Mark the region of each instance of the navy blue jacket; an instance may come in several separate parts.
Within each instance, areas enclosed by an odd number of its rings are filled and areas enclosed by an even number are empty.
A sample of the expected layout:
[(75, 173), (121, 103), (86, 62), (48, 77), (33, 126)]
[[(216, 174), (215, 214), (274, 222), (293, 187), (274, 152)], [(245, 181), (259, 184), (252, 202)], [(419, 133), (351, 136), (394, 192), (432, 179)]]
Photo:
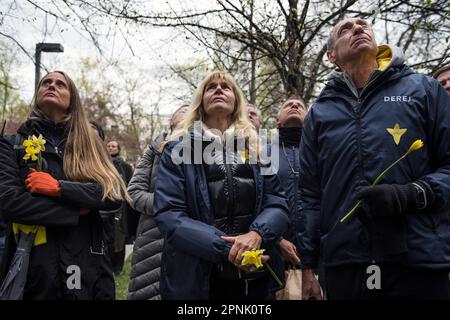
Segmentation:
[[(356, 186), (371, 184), (380, 173), (408, 150), (413, 141), (420, 138), (426, 144), (423, 148), (410, 154), (387, 173), (378, 184), (407, 184), (420, 179), (428, 183), (434, 192), (436, 200), (432, 207), (421, 213), (406, 213), (408, 253), (395, 262), (402, 265), (423, 268), (450, 269), (450, 95), (433, 79), (415, 73), (403, 63), (391, 65), (383, 71), (358, 94), (340, 76), (329, 81), (305, 119), (301, 144), (301, 169), (300, 180), (302, 229), (300, 231), (302, 263), (315, 268), (320, 254), (326, 266), (373, 262), (369, 254), (367, 233), (357, 217), (352, 216), (342, 223), (338, 222), (355, 204)], [(406, 130), (397, 145), (387, 128), (393, 128), (397, 124)]]
[[(202, 164), (174, 164), (171, 158), (173, 147), (181, 142), (171, 142), (165, 147), (161, 160), (156, 185), (154, 200), (155, 221), (165, 238), (162, 260), (160, 291), (163, 299), (209, 299), (209, 280), (212, 264), (227, 261), (228, 254), (231, 246), (220, 238), (224, 233), (213, 226), (214, 217), (211, 213), (211, 209), (205, 172)], [(269, 263), (281, 280), (283, 276), (283, 262), (276, 241), (287, 229), (289, 222), (286, 199), (276, 176), (260, 176), (258, 165), (252, 165), (257, 190), (256, 195), (256, 217), (248, 230), (258, 232), (263, 240), (262, 247), (267, 249), (266, 253), (270, 255)], [(273, 280), (273, 290), (277, 288)]]

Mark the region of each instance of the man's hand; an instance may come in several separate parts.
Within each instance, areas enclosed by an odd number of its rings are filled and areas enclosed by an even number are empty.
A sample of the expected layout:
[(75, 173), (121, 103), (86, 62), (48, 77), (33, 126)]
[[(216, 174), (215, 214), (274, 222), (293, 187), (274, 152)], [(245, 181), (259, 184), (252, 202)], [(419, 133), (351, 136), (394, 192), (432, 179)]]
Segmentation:
[(315, 276), (314, 271), (311, 269), (304, 269), (302, 272), (302, 299), (304, 300), (308, 300), (312, 298), (318, 300), (323, 300), (322, 292), (318, 281)]
[(237, 236), (222, 236), (221, 238), (228, 242), (232, 244), (228, 257), (228, 260), (236, 266), (239, 267), (243, 258), (242, 253), (249, 250), (256, 250), (260, 248), (262, 242), (262, 238), (256, 231), (251, 231), (247, 233)]
[(294, 265), (298, 265), (301, 261), (299, 256), (295, 245), (291, 242), (285, 239), (282, 239), (279, 243), (280, 248), (284, 259)]
[(384, 184), (371, 187), (362, 187), (357, 193), (356, 197), (364, 202), (369, 207), (371, 215), (375, 217), (380, 216), (399, 216), (409, 211), (416, 209), (416, 192), (413, 184), (400, 185), (396, 184)]

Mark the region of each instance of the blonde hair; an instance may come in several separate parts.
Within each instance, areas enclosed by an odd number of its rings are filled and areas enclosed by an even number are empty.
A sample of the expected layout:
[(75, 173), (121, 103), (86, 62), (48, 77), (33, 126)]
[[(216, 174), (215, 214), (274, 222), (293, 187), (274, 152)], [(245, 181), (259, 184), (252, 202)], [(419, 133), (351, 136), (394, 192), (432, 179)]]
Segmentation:
[[(124, 199), (131, 202), (131, 199), (127, 193), (125, 184), (114, 165), (108, 152), (106, 147), (101, 140), (97, 137), (92, 129), (81, 104), (81, 100), (77, 89), (71, 78), (65, 73), (61, 71), (53, 71), (44, 76), (39, 82), (38, 87), (40, 87), (44, 78), (49, 74), (54, 73), (58, 73), (63, 75), (67, 82), (70, 95), (70, 104), (66, 115), (62, 121), (66, 123), (68, 132), (64, 150), (63, 167), (64, 173), (68, 180), (80, 182), (97, 182), (102, 186), (103, 192), (102, 200), (108, 199), (119, 201)], [(29, 117), (48, 118), (37, 103), (37, 90), (36, 90), (30, 109)]]
[(249, 149), (259, 151), (259, 143), (256, 143), (256, 147), (254, 142), (259, 142), (256, 131), (248, 119), (246, 105), (243, 93), (232, 76), (228, 72), (220, 71), (213, 71), (205, 77), (197, 88), (192, 101), (186, 118), (180, 122), (180, 123), (171, 135), (161, 145), (162, 150), (167, 143), (167, 142), (177, 140), (182, 136), (188, 133), (189, 129), (193, 127), (195, 121), (200, 121), (204, 122), (205, 118), (203, 102), (203, 98), (206, 87), (212, 80), (221, 80), (227, 82), (231, 87), (235, 96), (235, 102), (234, 109), (231, 115), (231, 123), (234, 125), (235, 133), (238, 137), (244, 137), (250, 142)]

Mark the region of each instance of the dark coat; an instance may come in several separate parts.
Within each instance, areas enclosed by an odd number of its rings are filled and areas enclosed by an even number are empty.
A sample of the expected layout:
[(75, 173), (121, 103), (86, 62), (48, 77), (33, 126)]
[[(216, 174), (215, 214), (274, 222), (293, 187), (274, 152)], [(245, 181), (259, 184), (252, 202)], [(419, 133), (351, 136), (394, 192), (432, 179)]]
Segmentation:
[[(127, 202), (124, 202), (121, 208), (115, 212), (116, 219), (119, 223), (121, 229), (117, 228), (118, 224), (115, 225), (114, 230), (115, 230), (114, 239), (115, 244), (114, 244), (116, 252), (123, 250), (125, 243), (132, 244), (135, 238), (139, 219), (139, 213), (134, 210)], [(124, 181), (127, 187), (133, 175), (133, 171), (131, 166), (121, 157), (117, 155), (112, 157), (113, 162), (117, 170), (121, 176)]]
[[(59, 198), (52, 198), (45, 196), (32, 194), (26, 190), (25, 180), (29, 172), (29, 167), (34, 166), (35, 162), (22, 160), (23, 151), (18, 155), (13, 146), (15, 139), (0, 138), (0, 213), (7, 222), (46, 226), (47, 243), (32, 248), (24, 299), (114, 299), (115, 295), (114, 281), (110, 267), (110, 263), (105, 256), (101, 254), (103, 243), (102, 223), (98, 211), (116, 209), (120, 204), (108, 200), (102, 201), (102, 187), (96, 183), (82, 183), (65, 180), (63, 165), (64, 139), (56, 145), (52, 145), (52, 139), (46, 136), (46, 132), (52, 132), (47, 120), (34, 118), (29, 120), (19, 128), (18, 132), (25, 140), (29, 135), (42, 133), (47, 141), (42, 155), (46, 163), (43, 169), (60, 182), (61, 194)], [(81, 289), (68, 289), (67, 278), (73, 274), (68, 271), (68, 266), (77, 265), (81, 272)], [(14, 238), (11, 233), (7, 243), (9, 256), (6, 260), (10, 261), (15, 249)], [(87, 208), (91, 211), (86, 215), (80, 217), (80, 208)]]
[(161, 259), (163, 244), (163, 238), (153, 218), (153, 199), (155, 187), (156, 176), (158, 169), (160, 158), (159, 145), (166, 135), (163, 134), (158, 137), (148, 146), (136, 167), (135, 171), (128, 187), (128, 193), (133, 200), (132, 207), (140, 213), (139, 224), (137, 230), (136, 240), (134, 244), (131, 265), (130, 280), (128, 290), (128, 300), (148, 300), (153, 299), (157, 300), (161, 299), (159, 290)]
[(279, 167), (277, 174), (279, 180), (283, 182), (281, 185), (286, 194), (289, 210), (289, 216), (291, 223), (289, 228), (282, 237), (297, 245), (297, 236), (296, 229), (299, 222), (300, 215), (299, 204), (300, 199), (299, 190), (300, 155), (300, 150), (299, 148), (301, 132), (301, 128), (289, 128), (291, 132), (296, 132), (299, 136), (298, 141), (293, 142), (286, 139), (280, 133), (279, 142), (277, 148), (279, 156)]
[[(171, 142), (165, 147), (161, 160), (156, 184), (154, 204), (155, 219), (159, 228), (165, 237), (165, 243), (163, 251), (161, 273), (161, 283), (160, 288), (163, 299), (209, 299), (209, 283), (210, 273), (213, 265), (226, 261), (231, 246), (224, 241), (221, 237), (224, 233), (213, 226), (214, 218), (212, 214), (206, 177), (203, 165), (182, 163), (177, 165), (171, 160), (171, 152), (179, 142)], [(259, 165), (252, 165), (256, 188), (255, 211), (256, 218), (251, 224), (248, 231), (257, 231), (263, 239), (263, 246), (271, 258), (268, 262), (283, 282), (283, 262), (276, 242), (288, 227), (289, 222), (286, 199), (280, 187), (278, 179), (275, 175), (261, 176)], [(273, 280), (270, 287), (273, 291), (277, 289), (277, 284)]]
[[(320, 250), (326, 266), (373, 262), (369, 247), (367, 232), (355, 215), (342, 223), (338, 222), (355, 204), (356, 187), (363, 185), (370, 185), (382, 171), (405, 153), (415, 139), (422, 139), (426, 146), (410, 154), (390, 170), (381, 180), (380, 184), (407, 184), (419, 179), (429, 184), (434, 192), (436, 201), (426, 212), (409, 212), (405, 214), (408, 252), (392, 261), (385, 261), (412, 267), (439, 269), (450, 269), (450, 96), (434, 79), (415, 73), (402, 63), (390, 66), (367, 85), (359, 95), (340, 77), (335, 77), (329, 81), (305, 119), (301, 144), (301, 167), (300, 184), (302, 199), (302, 235), (304, 240), (301, 247), (303, 263), (310, 266), (316, 266)], [(407, 130), (402, 136), (398, 145), (386, 129), (393, 128), (397, 124)]]

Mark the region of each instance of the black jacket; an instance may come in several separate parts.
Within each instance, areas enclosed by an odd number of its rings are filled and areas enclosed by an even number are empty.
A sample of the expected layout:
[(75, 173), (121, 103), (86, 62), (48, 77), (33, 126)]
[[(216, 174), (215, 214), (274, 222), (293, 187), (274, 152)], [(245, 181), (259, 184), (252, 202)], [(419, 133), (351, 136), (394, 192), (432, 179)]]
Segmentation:
[[(108, 259), (101, 254), (103, 245), (102, 233), (102, 225), (98, 210), (111, 210), (117, 208), (119, 204), (108, 200), (102, 201), (102, 187), (96, 183), (82, 183), (65, 180), (63, 169), (63, 154), (66, 133), (63, 132), (61, 141), (56, 145), (51, 142), (56, 140), (51, 135), (60, 129), (48, 120), (31, 118), (19, 128), (18, 133), (24, 139), (33, 134), (37, 135), (42, 133), (47, 141), (42, 155), (45, 160), (44, 170), (60, 181), (61, 193), (60, 198), (52, 198), (28, 192), (25, 183), (30, 167), (34, 167), (36, 162), (22, 160), (23, 150), (16, 152), (13, 146), (15, 138), (0, 137), (0, 213), (7, 222), (46, 226), (47, 243), (32, 248), (24, 299), (114, 299), (115, 295), (114, 281)], [(69, 266), (79, 266), (81, 273), (81, 289), (68, 289), (67, 280), (74, 273), (68, 272)], [(6, 260), (10, 261), (15, 249), (14, 238), (11, 231), (7, 241), (7, 255)], [(87, 208), (91, 211), (86, 215), (80, 217), (80, 208)]]
[(221, 159), (225, 159), (225, 150), (215, 150), (215, 157), (218, 157), (218, 163), (209, 164), (203, 163), (211, 205), (211, 212), (215, 227), (229, 235), (236, 235), (248, 232), (248, 227), (255, 218), (255, 185), (252, 167), (248, 164), (239, 164), (235, 156), (227, 163)]
[(132, 207), (141, 214), (138, 225), (136, 239), (133, 250), (131, 266), (130, 280), (128, 290), (128, 300), (161, 300), (159, 287), (160, 277), (161, 257), (164, 240), (153, 218), (153, 200), (156, 176), (160, 158), (159, 146), (165, 135), (161, 134), (148, 146), (138, 164), (132, 177), (128, 187), (128, 193), (133, 200)]
[[(116, 212), (116, 217), (120, 222), (122, 230), (121, 229), (122, 234), (118, 234), (118, 229), (115, 229), (115, 241), (116, 251), (121, 251), (120, 248), (124, 247), (124, 243), (130, 244), (132, 244), (136, 236), (137, 229), (139, 218), (139, 213), (134, 210), (127, 202), (124, 202), (121, 209)], [(112, 157), (113, 162), (117, 170), (128, 187), (129, 183), (133, 175), (133, 171), (131, 166), (120, 156), (117, 155)], [(125, 242), (121, 244), (117, 239), (121, 239), (122, 237)]]

